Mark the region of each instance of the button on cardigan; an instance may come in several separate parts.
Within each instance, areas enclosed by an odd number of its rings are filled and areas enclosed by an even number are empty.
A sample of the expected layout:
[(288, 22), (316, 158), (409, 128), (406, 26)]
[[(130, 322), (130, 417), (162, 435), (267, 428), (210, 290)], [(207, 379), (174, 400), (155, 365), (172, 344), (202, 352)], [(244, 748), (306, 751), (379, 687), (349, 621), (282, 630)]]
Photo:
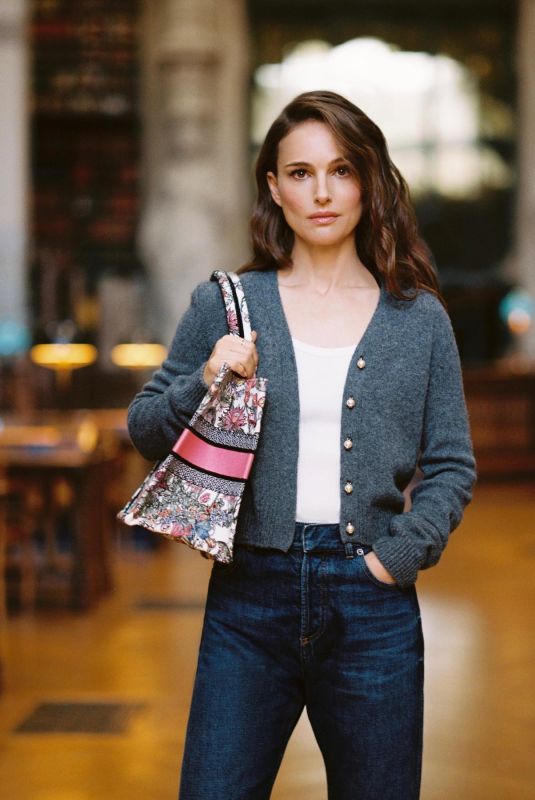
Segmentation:
[[(342, 399), (340, 441), (340, 535), (343, 542), (356, 541), (371, 545), (382, 563), (402, 588), (415, 583), (419, 571), (437, 564), (452, 531), (461, 523), (464, 509), (471, 500), (476, 471), (458, 351), (449, 316), (435, 296), (421, 289), (413, 301), (397, 300), (381, 284), (379, 302), (362, 337), (351, 356)], [(281, 300), (276, 270), (246, 272), (240, 276), (249, 308), (252, 328), (257, 331), (258, 375), (269, 380), (258, 449), (242, 500), (235, 541), (289, 551), (295, 526), (299, 415), (298, 377), (292, 340)], [(128, 410), (128, 428), (133, 443), (144, 457), (158, 460), (167, 454), (208, 389), (203, 379), (204, 366), (217, 340), (228, 332), (222, 295), (216, 281), (202, 280), (192, 292), (190, 305), (179, 321), (167, 358), (132, 401)], [(418, 465), (424, 477), (412, 491), (412, 509), (404, 511), (404, 492)], [(349, 436), (352, 448), (343, 447)]]

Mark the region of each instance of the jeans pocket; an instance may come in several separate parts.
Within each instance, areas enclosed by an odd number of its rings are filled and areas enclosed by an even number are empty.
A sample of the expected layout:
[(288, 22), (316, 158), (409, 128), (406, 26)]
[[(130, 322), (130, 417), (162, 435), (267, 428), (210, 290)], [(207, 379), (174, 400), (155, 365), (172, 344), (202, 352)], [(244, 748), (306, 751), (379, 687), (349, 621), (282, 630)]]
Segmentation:
[(396, 582), (392, 583), (388, 583), (379, 579), (373, 574), (368, 565), (363, 554), (360, 558), (363, 572), (367, 579), (375, 585), (388, 590), (400, 588)]

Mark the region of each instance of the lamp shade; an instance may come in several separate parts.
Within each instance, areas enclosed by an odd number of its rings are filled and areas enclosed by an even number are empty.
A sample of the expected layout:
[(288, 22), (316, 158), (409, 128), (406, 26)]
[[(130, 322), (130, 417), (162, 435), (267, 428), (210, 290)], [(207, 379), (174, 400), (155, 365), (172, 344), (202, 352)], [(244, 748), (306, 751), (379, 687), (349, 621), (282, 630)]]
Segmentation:
[(71, 370), (92, 364), (97, 359), (97, 351), (96, 347), (90, 344), (82, 343), (42, 343), (31, 348), (30, 355), (33, 362), (41, 366), (50, 368), (56, 370)]
[(165, 358), (167, 354), (167, 350), (162, 344), (151, 342), (134, 342), (130, 343), (122, 343), (115, 346), (111, 352), (111, 358), (114, 364), (121, 367), (132, 369), (142, 369), (155, 368), (159, 366)]
[(46, 326), (44, 340), (39, 341), (30, 349), (30, 357), (32, 362), (42, 367), (52, 369), (55, 373), (60, 387), (65, 388), (70, 385), (72, 372), (77, 369), (88, 366), (96, 361), (98, 354), (97, 348), (93, 344), (82, 340), (83, 334), (72, 320), (67, 319), (59, 322), (51, 322)]

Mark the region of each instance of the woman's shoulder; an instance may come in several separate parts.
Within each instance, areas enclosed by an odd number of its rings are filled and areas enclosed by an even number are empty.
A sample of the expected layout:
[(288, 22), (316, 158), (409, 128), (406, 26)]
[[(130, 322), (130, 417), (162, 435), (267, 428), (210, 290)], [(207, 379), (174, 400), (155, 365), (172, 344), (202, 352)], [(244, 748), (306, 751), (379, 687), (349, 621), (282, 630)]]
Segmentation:
[(251, 269), (242, 273), (236, 272), (245, 290), (246, 288), (253, 289), (265, 287), (266, 285), (274, 275), (275, 270), (271, 269)]
[[(224, 299), (218, 281), (212, 278), (214, 270), (208, 277), (198, 282), (191, 293), (191, 304), (194, 310), (204, 319), (207, 326), (226, 324), (226, 316)], [(228, 271), (238, 275), (246, 297), (251, 300), (258, 296), (262, 297), (269, 278), (267, 271), (253, 270), (240, 274), (230, 268)]]
[(396, 309), (413, 317), (425, 319), (428, 321), (432, 319), (449, 320), (449, 314), (438, 296), (428, 289), (421, 287), (408, 295), (408, 299), (399, 299), (390, 295), (390, 304)]
[(386, 325), (393, 331), (402, 332), (402, 337), (407, 345), (410, 341), (417, 343), (419, 347), (425, 348), (425, 342), (432, 348), (437, 341), (453, 342), (454, 338), (453, 326), (448, 312), (438, 297), (433, 292), (419, 287), (411, 300), (400, 300), (389, 294), (389, 299)]
[[(244, 288), (253, 288), (265, 286), (269, 278), (269, 270), (251, 270), (241, 273), (236, 270), (228, 269), (225, 271), (230, 272), (238, 277)], [(198, 282), (193, 291), (194, 299), (207, 299), (214, 298), (221, 294), (217, 280), (212, 278), (214, 270), (208, 277)]]

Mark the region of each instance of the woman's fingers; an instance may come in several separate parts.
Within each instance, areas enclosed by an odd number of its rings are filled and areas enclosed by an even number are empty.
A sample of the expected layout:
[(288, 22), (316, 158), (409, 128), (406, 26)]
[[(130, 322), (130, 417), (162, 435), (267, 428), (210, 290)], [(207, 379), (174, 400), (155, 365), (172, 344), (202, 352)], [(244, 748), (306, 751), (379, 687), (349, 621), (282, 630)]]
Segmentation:
[(210, 373), (215, 377), (223, 362), (227, 362), (233, 371), (245, 378), (251, 377), (255, 374), (259, 361), (255, 343), (257, 336), (257, 331), (252, 331), (252, 341), (248, 341), (235, 335), (227, 334), (220, 338), (216, 343), (208, 363)]

